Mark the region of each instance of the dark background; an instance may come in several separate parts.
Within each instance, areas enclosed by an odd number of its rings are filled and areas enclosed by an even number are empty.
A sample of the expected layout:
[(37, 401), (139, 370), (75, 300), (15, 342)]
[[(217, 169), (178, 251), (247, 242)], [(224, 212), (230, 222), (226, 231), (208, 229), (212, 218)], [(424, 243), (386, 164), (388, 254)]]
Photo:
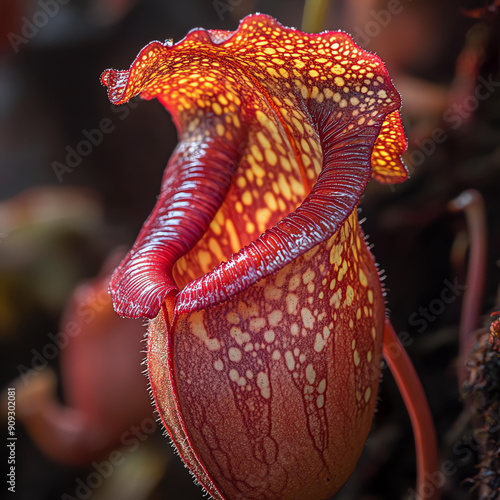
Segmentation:
[[(278, 0), (181, 0), (73, 0), (57, 2), (57, 12), (30, 32), (25, 21), (40, 20), (41, 2), (22, 0), (0, 4), (0, 371), (4, 387), (19, 375), (19, 365), (31, 366), (33, 353), (47, 344), (47, 333), (57, 332), (65, 305), (75, 285), (96, 275), (110, 251), (121, 245), (130, 246), (155, 202), (165, 164), (176, 143), (176, 133), (169, 116), (157, 101), (146, 101), (114, 110), (98, 78), (105, 68), (127, 69), (141, 48), (154, 39), (179, 41), (193, 27), (236, 29), (240, 18), (255, 11), (268, 13), (287, 26), (301, 27), (303, 2)], [(446, 204), (465, 189), (475, 188), (484, 196), (488, 229), (488, 253), (486, 279), (478, 326), (486, 323), (489, 312), (497, 308), (499, 273), (500, 87), (493, 86), (483, 99), (473, 98), (481, 81), (499, 82), (500, 16), (480, 10), (485, 2), (379, 1), (331, 2), (324, 20), (324, 29), (351, 31), (363, 47), (380, 54), (403, 97), (403, 118), (409, 142), (408, 164), (412, 175), (408, 182), (394, 187), (370, 183), (361, 203), (364, 227), (384, 275), (388, 306), (396, 331), (410, 333), (408, 350), (421, 377), (437, 427), (441, 458), (453, 461), (457, 471), (447, 477), (442, 498), (457, 499), (475, 498), (464, 479), (475, 474), (474, 443), (466, 445), (470, 432), (457, 389), (455, 361), (462, 294), (430, 320), (422, 321), (420, 310), (439, 298), (447, 280), (465, 284), (466, 263), (449, 257), (459, 255), (465, 228), (464, 215), (448, 213)], [(389, 372), (385, 368), (377, 415), (362, 461), (338, 499), (403, 499), (416, 480), (413, 441), (408, 417)], [(96, 500), (127, 498), (132, 490), (136, 499), (202, 499), (202, 495), (158, 429), (128, 458), (89, 498)], [(85, 480), (94, 469), (57, 464), (40, 453), (18, 420), (17, 427), (17, 493), (8, 497), (38, 500), (60, 498), (65, 493), (76, 497), (77, 478)], [(107, 117), (112, 122), (108, 134), (69, 172), (56, 175), (53, 162), (66, 163), (67, 147), (74, 148)], [(136, 474), (149, 468), (149, 463), (157, 464), (157, 474)], [(58, 357), (49, 363), (60, 374)], [(126, 484), (132, 480), (143, 488), (133, 489)], [(7, 495), (6, 486), (0, 485), (0, 496)]]

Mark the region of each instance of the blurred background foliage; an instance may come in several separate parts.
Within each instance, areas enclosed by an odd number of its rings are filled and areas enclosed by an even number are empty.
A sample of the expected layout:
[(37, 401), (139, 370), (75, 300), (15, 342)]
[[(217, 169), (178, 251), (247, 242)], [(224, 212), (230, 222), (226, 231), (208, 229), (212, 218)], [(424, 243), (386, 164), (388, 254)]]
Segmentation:
[[(49, 341), (48, 334), (58, 332), (68, 299), (77, 285), (97, 275), (111, 251), (121, 246), (129, 247), (156, 201), (165, 164), (176, 143), (176, 133), (169, 116), (158, 102), (134, 100), (130, 105), (114, 109), (98, 79), (104, 68), (127, 69), (141, 48), (153, 39), (179, 41), (192, 27), (235, 29), (243, 16), (258, 11), (272, 15), (287, 26), (301, 27), (304, 4), (302, 0), (46, 0), (3, 1), (0, 9), (0, 371), (4, 388), (20, 374), (20, 366), (32, 367), (34, 352), (41, 352)], [(446, 281), (465, 284), (465, 225), (463, 216), (447, 213), (446, 204), (464, 189), (476, 188), (485, 198), (489, 240), (486, 282), (478, 327), (498, 304), (500, 233), (499, 203), (500, 159), (500, 19), (493, 1), (331, 0), (323, 19), (323, 29), (348, 31), (365, 48), (380, 54), (403, 97), (403, 118), (409, 142), (407, 160), (412, 176), (408, 182), (394, 187), (370, 184), (361, 202), (363, 226), (386, 278), (387, 302), (396, 331), (410, 333), (408, 350), (423, 381), (437, 426), (441, 457), (456, 464), (457, 471), (447, 477), (442, 497), (457, 500), (475, 497), (464, 479), (475, 475), (476, 451), (458, 393), (455, 368), (461, 296), (427, 320), (419, 311), (440, 296)], [(150, 430), (135, 451), (121, 439), (115, 447), (126, 459), (87, 496), (76, 488), (96, 470), (91, 464), (69, 465), (50, 460), (37, 448), (18, 419), (17, 428), (17, 499), (41, 500), (58, 498), (127, 499), (202, 499), (202, 492), (194, 484), (159, 429)], [(366, 450), (354, 475), (338, 499), (401, 499), (414, 484), (415, 462), (410, 423), (391, 377), (385, 370), (378, 412)], [(88, 154), (66, 157), (105, 121), (107, 127)], [(58, 375), (57, 395), (67, 403), (60, 357), (56, 354), (47, 363)], [(61, 171), (56, 164), (70, 165), (71, 171)], [(129, 369), (139, 372), (143, 369), (137, 362)], [(109, 460), (109, 450), (96, 461)]]

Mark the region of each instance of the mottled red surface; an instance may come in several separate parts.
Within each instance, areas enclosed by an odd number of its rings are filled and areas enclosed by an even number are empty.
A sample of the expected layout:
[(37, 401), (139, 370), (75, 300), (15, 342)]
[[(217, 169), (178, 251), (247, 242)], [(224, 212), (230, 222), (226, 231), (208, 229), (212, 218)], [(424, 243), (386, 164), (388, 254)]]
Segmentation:
[(181, 140), (165, 171), (160, 197), (131, 251), (117, 269), (110, 284), (116, 310), (122, 315), (155, 317), (148, 334), (148, 366), (154, 398), (163, 420), (184, 461), (214, 498), (277, 498), (317, 500), (331, 496), (344, 484), (355, 466), (371, 426), (379, 380), (385, 306), (378, 272), (358, 223), (356, 207), (371, 174), (381, 182), (401, 182), (408, 177), (400, 156), (407, 145), (399, 115), (400, 99), (381, 60), (357, 47), (348, 35), (335, 31), (312, 36), (283, 26), (268, 16), (254, 15), (243, 19), (237, 32), (193, 30), (178, 44), (152, 42), (141, 51), (129, 71), (107, 70), (102, 77), (112, 102), (121, 105), (137, 93), (146, 98), (158, 97), (172, 115)]

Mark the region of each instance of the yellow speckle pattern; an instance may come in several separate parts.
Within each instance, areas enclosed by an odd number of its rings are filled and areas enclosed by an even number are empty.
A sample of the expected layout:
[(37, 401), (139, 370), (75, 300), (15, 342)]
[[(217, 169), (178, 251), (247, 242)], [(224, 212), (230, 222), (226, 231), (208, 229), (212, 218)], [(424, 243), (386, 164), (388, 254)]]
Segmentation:
[(372, 134), (377, 137), (372, 156), (373, 175), (382, 182), (400, 182), (407, 174), (399, 156), (406, 146), (398, 111), (400, 100), (380, 59), (360, 49), (345, 32), (333, 32), (311, 35), (282, 26), (267, 16), (256, 15), (245, 18), (236, 32), (193, 30), (180, 42), (174, 45), (154, 42), (142, 50), (129, 71), (105, 71), (102, 77), (112, 101), (119, 104), (138, 94), (147, 99), (158, 98), (171, 113), (179, 131), (179, 141), (200, 146), (216, 135), (240, 152), (234, 178), (216, 217), (201, 240), (177, 262), (173, 272), (177, 286), (181, 288), (220, 264), (220, 253), (210, 252), (215, 237), (226, 261), (237, 250), (227, 222), (231, 220), (234, 227), (247, 229), (239, 232), (240, 246), (246, 246), (300, 205), (316, 181), (324, 162), (324, 145), (312, 117), (324, 112), (337, 121), (335, 132), (342, 150), (344, 140), (353, 140), (360, 135)]
[(372, 155), (372, 159), (373, 177), (380, 182), (385, 183), (397, 183), (405, 181), (408, 177), (408, 172), (401, 159), (401, 155), (406, 148), (406, 140), (400, 117), (399, 111), (396, 111), (387, 116), (382, 126), (381, 132), (376, 141)]

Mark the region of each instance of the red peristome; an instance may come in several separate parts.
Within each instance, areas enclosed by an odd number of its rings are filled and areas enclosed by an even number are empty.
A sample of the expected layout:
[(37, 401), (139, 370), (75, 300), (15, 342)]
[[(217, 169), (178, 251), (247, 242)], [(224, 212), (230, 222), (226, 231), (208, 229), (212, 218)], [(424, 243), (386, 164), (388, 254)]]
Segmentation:
[[(383, 182), (399, 182), (408, 176), (399, 156), (406, 146), (399, 119), (400, 100), (380, 59), (356, 46), (348, 34), (337, 32), (309, 35), (281, 25), (270, 17), (258, 14), (245, 18), (235, 32), (193, 30), (176, 45), (153, 42), (142, 50), (128, 72), (108, 70), (101, 76), (112, 101), (119, 104), (138, 94), (146, 98), (158, 97), (171, 113), (178, 129), (181, 150), (194, 145), (207, 152), (200, 163), (201, 168), (227, 144), (230, 150), (223, 165), (230, 185), (216, 192), (218, 206), (204, 213), (195, 231), (175, 230), (180, 220), (164, 208), (175, 191), (166, 186), (183, 168), (184, 157), (174, 155), (169, 163), (158, 203), (130, 253), (113, 278), (111, 289), (117, 311), (125, 315), (155, 317), (165, 296), (171, 293), (177, 296), (175, 309), (178, 313), (197, 310), (230, 298), (278, 270), (335, 233), (355, 207), (371, 174)], [(195, 198), (195, 192), (186, 190), (186, 210), (181, 217), (187, 223), (189, 216), (198, 221), (197, 209), (189, 208), (189, 192)], [(222, 145), (213, 146), (218, 138)]]
[(177, 286), (172, 276), (172, 269), (175, 262), (190, 249), (197, 240), (204, 234), (223, 201), (229, 187), (238, 155), (237, 150), (230, 144), (224, 143), (216, 137), (201, 144), (197, 142), (179, 144), (170, 161), (163, 180), (161, 193), (153, 212), (145, 223), (132, 249), (114, 272), (110, 284), (114, 297), (115, 310), (121, 315), (133, 318), (143, 316), (154, 317), (168, 294), (177, 292)]

